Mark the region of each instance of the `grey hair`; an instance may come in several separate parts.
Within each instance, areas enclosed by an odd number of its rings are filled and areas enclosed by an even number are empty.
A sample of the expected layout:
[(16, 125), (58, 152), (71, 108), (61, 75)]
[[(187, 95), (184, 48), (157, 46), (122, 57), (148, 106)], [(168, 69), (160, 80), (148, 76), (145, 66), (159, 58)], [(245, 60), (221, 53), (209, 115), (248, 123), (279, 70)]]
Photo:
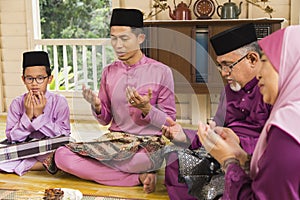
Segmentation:
[(261, 48), (259, 46), (257, 41), (255, 41), (251, 43), (244, 46), (240, 48), (235, 50), (234, 52), (241, 55), (246, 55), (248, 52), (253, 51), (258, 53), (261, 58), (262, 53)]

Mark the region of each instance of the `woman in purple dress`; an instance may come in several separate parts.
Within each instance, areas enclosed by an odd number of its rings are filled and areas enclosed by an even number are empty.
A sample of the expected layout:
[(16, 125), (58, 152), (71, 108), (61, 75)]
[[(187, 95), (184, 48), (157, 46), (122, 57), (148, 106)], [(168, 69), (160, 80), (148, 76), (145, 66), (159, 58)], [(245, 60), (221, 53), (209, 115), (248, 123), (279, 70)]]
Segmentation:
[(300, 40), (299, 36), (300, 32), (300, 25), (283, 28), (258, 42), (263, 51), (262, 62), (262, 66), (257, 76), (259, 88), (265, 102), (274, 105), (269, 118), (260, 136), (251, 161), (250, 158), (245, 151), (240, 148), (238, 138), (231, 129), (216, 127), (212, 129), (208, 126), (201, 123), (199, 124), (198, 135), (205, 148), (221, 163), (223, 168), (226, 173), (225, 178), (225, 191), (222, 199), (253, 199), (276, 200), (291, 199), (295, 200), (300, 199), (300, 134), (299, 130), (300, 106)]

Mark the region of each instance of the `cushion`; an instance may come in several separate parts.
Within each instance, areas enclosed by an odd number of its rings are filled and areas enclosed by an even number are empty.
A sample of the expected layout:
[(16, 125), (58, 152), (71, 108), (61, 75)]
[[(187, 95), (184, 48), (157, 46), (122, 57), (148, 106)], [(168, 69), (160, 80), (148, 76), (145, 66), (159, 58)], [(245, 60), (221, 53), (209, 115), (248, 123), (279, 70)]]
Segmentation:
[(8, 145), (6, 141), (1, 142), (0, 147), (0, 163), (3, 163), (9, 161), (33, 157), (46, 154), (51, 152), (58, 148), (59, 147), (68, 143), (74, 140), (69, 136), (60, 136), (60, 137), (41, 139), (39, 140), (35, 139), (28, 142), (25, 142), (13, 144), (9, 144)]

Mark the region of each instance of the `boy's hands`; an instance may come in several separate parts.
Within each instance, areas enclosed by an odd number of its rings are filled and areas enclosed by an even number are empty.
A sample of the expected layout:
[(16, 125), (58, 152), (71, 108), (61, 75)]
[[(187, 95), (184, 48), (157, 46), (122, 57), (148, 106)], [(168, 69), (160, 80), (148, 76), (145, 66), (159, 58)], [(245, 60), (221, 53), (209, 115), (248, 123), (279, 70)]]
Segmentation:
[(31, 121), (33, 118), (37, 118), (38, 116), (42, 114), (47, 102), (47, 100), (44, 94), (40, 92), (37, 93), (37, 95), (34, 95), (32, 91), (30, 90), (25, 97), (24, 101), (25, 111), (26, 114)]
[(24, 101), (25, 112), (29, 119), (32, 120), (33, 116), (34, 116), (33, 111), (33, 105), (32, 98), (33, 94), (31, 90), (26, 94)]
[(38, 92), (38, 94), (37, 95), (33, 95), (33, 98), (32, 99), (34, 108), (33, 110), (33, 114), (35, 118), (42, 114), (47, 102), (47, 100), (45, 96), (42, 92)]

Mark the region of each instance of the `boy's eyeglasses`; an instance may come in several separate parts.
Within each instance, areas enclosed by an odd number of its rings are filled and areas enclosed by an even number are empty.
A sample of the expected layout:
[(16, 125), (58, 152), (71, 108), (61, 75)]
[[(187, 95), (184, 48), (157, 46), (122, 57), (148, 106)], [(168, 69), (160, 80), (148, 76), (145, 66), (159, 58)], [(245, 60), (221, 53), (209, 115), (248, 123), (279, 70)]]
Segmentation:
[(233, 69), (233, 67), (243, 60), (243, 59), (247, 57), (248, 54), (247, 54), (243, 56), (235, 62), (228, 66), (225, 65), (221, 66), (223, 65), (218, 65), (217, 68), (221, 73), (222, 71), (226, 73), (231, 73)]
[(36, 82), (36, 83), (41, 84), (43, 83), (45, 79), (49, 77), (50, 76), (42, 76), (34, 77), (36, 78), (29, 76), (27, 76), (24, 78), (25, 82), (25, 83), (29, 84), (33, 83), (34, 79)]

